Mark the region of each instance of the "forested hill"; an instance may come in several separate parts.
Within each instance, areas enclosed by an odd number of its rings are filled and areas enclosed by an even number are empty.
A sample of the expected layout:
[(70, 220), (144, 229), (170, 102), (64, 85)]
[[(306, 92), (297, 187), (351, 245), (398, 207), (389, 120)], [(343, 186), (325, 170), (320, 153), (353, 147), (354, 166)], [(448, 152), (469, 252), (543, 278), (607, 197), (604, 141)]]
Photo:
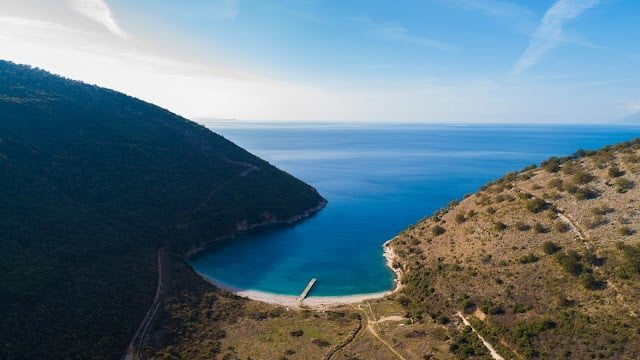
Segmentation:
[(156, 251), (161, 246), (180, 254), (209, 240), (232, 233), (248, 224), (287, 220), (323, 204), (324, 200), (313, 188), (274, 167), (207, 129), (158, 107), (117, 92), (59, 77), (38, 69), (0, 61), (0, 319), (0, 358), (119, 358), (150, 303), (156, 286)]

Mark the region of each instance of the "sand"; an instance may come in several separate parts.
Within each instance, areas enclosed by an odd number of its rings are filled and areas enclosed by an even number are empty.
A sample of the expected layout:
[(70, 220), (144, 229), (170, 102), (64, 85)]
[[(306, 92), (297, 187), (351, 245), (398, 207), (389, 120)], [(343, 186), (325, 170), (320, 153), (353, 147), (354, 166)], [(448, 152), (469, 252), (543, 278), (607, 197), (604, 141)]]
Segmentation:
[[(395, 238), (388, 241), (383, 244), (383, 254), (386, 260), (386, 264), (395, 274), (394, 289), (388, 291), (373, 293), (348, 295), (342, 296), (309, 296), (301, 302), (304, 307), (319, 309), (347, 304), (352, 304), (361, 302), (368, 300), (381, 298), (392, 294), (400, 290), (402, 286), (400, 279), (402, 275), (401, 269), (393, 268), (393, 264), (397, 257), (390, 244)], [(216, 280), (207, 277), (203, 274), (198, 274), (207, 281), (218, 287), (234, 293), (239, 296), (248, 298), (252, 300), (289, 307), (299, 307), (298, 296), (276, 294), (253, 290), (239, 289)]]

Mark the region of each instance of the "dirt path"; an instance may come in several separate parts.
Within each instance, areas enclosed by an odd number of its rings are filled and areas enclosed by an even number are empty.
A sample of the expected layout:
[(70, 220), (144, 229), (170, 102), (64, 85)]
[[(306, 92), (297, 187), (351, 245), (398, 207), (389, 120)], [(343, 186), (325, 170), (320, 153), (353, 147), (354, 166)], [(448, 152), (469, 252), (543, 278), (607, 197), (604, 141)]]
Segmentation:
[(163, 262), (162, 260), (163, 250), (159, 249), (157, 255), (158, 277), (157, 286), (154, 299), (141, 324), (140, 324), (128, 346), (124, 358), (126, 360), (132, 360), (137, 357), (139, 351), (147, 331), (160, 305), (160, 298), (162, 283), (162, 266)]
[(359, 318), (358, 326), (353, 330), (350, 333), (344, 341), (340, 343), (335, 346), (325, 354), (322, 358), (322, 360), (331, 360), (334, 355), (339, 351), (347, 346), (354, 341), (360, 332), (363, 326), (363, 321), (362, 317), (358, 314)]
[(389, 316), (383, 317), (377, 320), (376, 323), (389, 322), (401, 322), (407, 320), (407, 318), (400, 316), (394, 315), (396, 316)]
[[(554, 206), (557, 210), (558, 217), (563, 221), (568, 224), (587, 250), (591, 250), (591, 247), (585, 232), (580, 224), (568, 213), (563, 209), (552, 204), (543, 199), (547, 203)], [(606, 279), (607, 286), (611, 288), (615, 292), (616, 297), (624, 308), (628, 310), (631, 316), (636, 316), (635, 311), (631, 310), (625, 297), (621, 293), (617, 286), (610, 280)], [(528, 194), (534, 198), (541, 199), (541, 198), (521, 187), (513, 183), (512, 182), (513, 187), (519, 191)]]
[(587, 242), (587, 237), (584, 231), (580, 225), (562, 208), (558, 207), (554, 204), (547, 201), (514, 183), (511, 185), (518, 191), (527, 194), (535, 199), (541, 200), (548, 204), (552, 206), (556, 209), (556, 214), (560, 220), (564, 222), (570, 226), (573, 231), (577, 235), (578, 239), (582, 241), (585, 247), (588, 249), (591, 248)]
[(485, 347), (489, 350), (491, 357), (495, 360), (505, 360), (493, 347), (493, 346), (484, 339), (475, 329), (471, 324), (463, 315), (461, 312), (457, 312), (459, 313), (456, 313), (462, 320), (465, 325), (471, 328), (474, 333), (476, 333), (477, 336), (481, 341)]
[[(370, 303), (367, 302), (365, 307), (363, 311), (367, 320), (367, 330), (401, 360), (406, 360), (406, 358), (401, 355), (396, 349), (381, 337), (378, 333), (380, 330), (379, 325), (379, 321), (376, 320), (375, 314), (372, 309)], [(367, 308), (371, 314), (371, 319), (367, 312)], [(379, 329), (376, 332), (376, 326)]]

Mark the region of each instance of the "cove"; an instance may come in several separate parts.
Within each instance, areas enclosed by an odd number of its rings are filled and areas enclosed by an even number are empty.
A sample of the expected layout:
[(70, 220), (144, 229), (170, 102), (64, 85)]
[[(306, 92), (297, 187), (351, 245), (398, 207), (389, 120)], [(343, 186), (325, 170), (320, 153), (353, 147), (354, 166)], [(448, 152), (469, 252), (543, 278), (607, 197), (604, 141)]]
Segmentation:
[(311, 296), (339, 296), (382, 292), (393, 288), (393, 276), (382, 255), (382, 244), (410, 225), (453, 200), (475, 191), (484, 183), (552, 156), (569, 155), (579, 149), (594, 149), (640, 136), (640, 126), (536, 125), (342, 125), (318, 124), (301, 126), (282, 123), (276, 124), (225, 122), (207, 122), (207, 126), (230, 140), (315, 187), (328, 201), (327, 207), (318, 214), (295, 225), (258, 229), (230, 239), (213, 243), (189, 260), (193, 268), (203, 276), (234, 288), (286, 295), (298, 295), (312, 277), (319, 280), (311, 292)]

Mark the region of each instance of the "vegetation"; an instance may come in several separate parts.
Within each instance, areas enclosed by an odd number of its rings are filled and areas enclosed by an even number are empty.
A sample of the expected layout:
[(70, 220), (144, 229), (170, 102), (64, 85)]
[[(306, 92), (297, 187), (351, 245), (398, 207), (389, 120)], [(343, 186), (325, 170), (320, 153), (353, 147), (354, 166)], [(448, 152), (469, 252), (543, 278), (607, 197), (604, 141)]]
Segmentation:
[(573, 250), (569, 250), (568, 252), (558, 252), (556, 255), (556, 260), (566, 272), (576, 277), (589, 270), (589, 267), (582, 262), (583, 258), (577, 251)]
[(434, 236), (438, 236), (444, 234), (446, 231), (447, 230), (443, 227), (439, 225), (437, 225), (432, 228), (432, 233)]
[(521, 221), (517, 221), (515, 225), (516, 229), (517, 229), (520, 231), (527, 231), (531, 229), (531, 227), (530, 225), (525, 223)]
[(617, 178), (615, 182), (616, 190), (617, 192), (622, 193), (626, 192), (631, 189), (635, 186), (634, 182), (626, 178)]
[(553, 225), (553, 230), (557, 232), (563, 233), (567, 232), (572, 229), (571, 228), (569, 224), (563, 221), (555, 221)]
[(562, 249), (562, 247), (555, 243), (551, 241), (545, 241), (543, 244), (543, 250), (546, 254), (551, 255), (552, 255), (556, 253)]
[(561, 160), (557, 157), (553, 157), (541, 163), (541, 167), (548, 172), (553, 173), (560, 171)]
[(116, 92), (54, 76), (41, 70), (0, 61), (0, 218), (0, 338), (0, 358), (66, 359), (71, 358), (120, 358), (152, 300), (157, 280), (156, 253), (161, 246), (179, 255), (212, 239), (233, 234), (241, 223), (255, 224), (266, 220), (283, 221), (319, 205), (322, 199), (314, 189), (263, 161), (209, 130), (158, 107)]
[(528, 253), (528, 254), (521, 256), (518, 260), (519, 263), (524, 264), (528, 264), (537, 262), (539, 259), (540, 258), (536, 255), (532, 253)]

